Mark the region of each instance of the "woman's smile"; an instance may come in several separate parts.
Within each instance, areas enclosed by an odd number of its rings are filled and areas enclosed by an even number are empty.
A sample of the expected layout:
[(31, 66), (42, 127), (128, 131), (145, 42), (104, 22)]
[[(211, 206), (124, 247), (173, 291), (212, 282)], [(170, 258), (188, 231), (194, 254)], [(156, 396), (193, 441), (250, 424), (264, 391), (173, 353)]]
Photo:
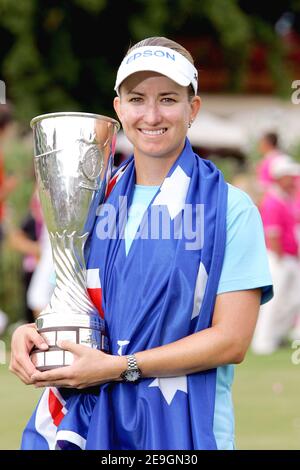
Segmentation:
[(167, 132), (167, 128), (151, 129), (139, 128), (138, 130), (143, 134), (147, 136), (153, 137), (160, 136), (166, 133)]

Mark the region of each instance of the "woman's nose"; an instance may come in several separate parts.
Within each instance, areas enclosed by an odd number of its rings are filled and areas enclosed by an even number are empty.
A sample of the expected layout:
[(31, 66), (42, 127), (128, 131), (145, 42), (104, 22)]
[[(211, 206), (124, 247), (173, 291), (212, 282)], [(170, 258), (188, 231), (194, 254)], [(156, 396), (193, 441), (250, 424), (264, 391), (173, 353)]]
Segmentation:
[(158, 124), (161, 120), (161, 113), (158, 105), (156, 104), (147, 104), (144, 115), (144, 119), (145, 123), (146, 123), (153, 126), (154, 125)]

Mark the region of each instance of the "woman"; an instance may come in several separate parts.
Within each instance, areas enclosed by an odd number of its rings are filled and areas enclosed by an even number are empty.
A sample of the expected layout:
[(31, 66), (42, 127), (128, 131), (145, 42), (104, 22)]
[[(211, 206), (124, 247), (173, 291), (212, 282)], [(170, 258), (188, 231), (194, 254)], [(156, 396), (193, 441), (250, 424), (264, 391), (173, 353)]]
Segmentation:
[[(58, 345), (76, 356), (71, 366), (46, 372), (37, 372), (27, 355), (33, 346), (48, 348), (33, 325), (19, 328), (13, 336), (11, 369), (26, 383), (41, 387), (48, 387), (26, 429), (23, 438), (23, 448), (69, 448), (73, 447), (89, 449), (234, 449), (234, 425), (230, 390), (234, 363), (242, 362), (252, 337), (260, 304), (272, 297), (271, 281), (267, 264), (262, 226), (258, 211), (246, 194), (226, 184), (217, 168), (193, 153), (186, 135), (200, 108), (200, 99), (197, 95), (197, 73), (190, 55), (182, 46), (165, 38), (148, 38), (130, 49), (119, 68), (116, 81), (114, 107), (127, 136), (134, 146), (134, 154), (119, 170), (115, 185), (106, 202), (115, 207), (119, 227), (122, 215), (118, 208), (119, 197), (126, 197), (130, 207), (125, 231), (115, 238), (99, 240), (101, 236), (101, 212), (96, 221), (90, 244), (88, 269), (98, 270), (102, 288), (102, 314), (105, 319), (109, 338), (111, 355), (64, 341)], [(164, 222), (163, 227), (157, 222), (159, 210)], [(169, 236), (164, 232), (168, 224)], [(73, 389), (87, 389), (80, 392)]]

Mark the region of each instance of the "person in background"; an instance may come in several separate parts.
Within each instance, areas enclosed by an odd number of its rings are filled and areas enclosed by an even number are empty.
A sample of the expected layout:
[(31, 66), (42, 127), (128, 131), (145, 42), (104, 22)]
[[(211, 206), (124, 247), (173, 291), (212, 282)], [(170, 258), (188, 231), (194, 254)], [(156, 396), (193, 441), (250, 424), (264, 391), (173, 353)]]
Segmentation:
[(259, 150), (262, 155), (262, 158), (258, 164), (256, 170), (257, 180), (260, 191), (264, 192), (273, 181), (272, 176), (270, 172), (270, 167), (273, 161), (282, 155), (281, 151), (278, 144), (278, 135), (274, 132), (266, 132), (261, 138), (258, 145)]
[[(11, 109), (9, 105), (0, 104), (0, 279), (3, 274), (1, 273), (2, 261), (2, 244), (4, 236), (5, 207), (5, 202), (9, 196), (15, 189), (18, 183), (18, 179), (14, 175), (6, 176), (5, 171), (4, 160), (3, 145), (9, 133), (10, 124), (12, 123), (12, 116)], [(5, 330), (8, 323), (8, 319), (7, 314), (0, 309), (0, 335), (4, 333)]]
[(22, 264), (23, 270), (22, 277), (24, 292), (24, 300), (25, 320), (29, 323), (33, 323), (36, 317), (36, 312), (28, 306), (27, 297), (28, 289), (34, 272), (37, 266), (41, 253), (41, 246), (40, 241), (43, 223), (43, 219), (38, 195), (35, 189), (31, 199), (28, 213), (18, 229), (11, 230), (8, 236), (10, 246), (14, 249), (23, 254), (23, 259)]
[(30, 281), (27, 292), (27, 305), (33, 312), (34, 319), (36, 319), (41, 312), (48, 304), (54, 289), (55, 285), (54, 265), (53, 262), (51, 245), (48, 231), (45, 224), (43, 222), (39, 239), (40, 256)]
[(273, 182), (265, 194), (260, 205), (260, 210), (263, 222), (270, 266), (274, 288), (274, 296), (272, 300), (261, 308), (252, 343), (252, 351), (257, 354), (270, 354), (277, 350), (293, 325), (295, 317), (300, 310), (300, 277), (299, 246), (296, 234), (296, 228), (297, 220), (295, 212), (295, 202), (296, 180), (300, 173), (300, 165), (296, 163), (289, 157), (274, 159), (270, 166), (270, 172)]
[(12, 116), (10, 107), (7, 105), (0, 105), (0, 244), (2, 240), (4, 235), (4, 230), (5, 202), (9, 196), (15, 189), (18, 183), (17, 177), (13, 175), (7, 176), (5, 175), (4, 156), (3, 149), (3, 145), (8, 134), (10, 125), (12, 122)]

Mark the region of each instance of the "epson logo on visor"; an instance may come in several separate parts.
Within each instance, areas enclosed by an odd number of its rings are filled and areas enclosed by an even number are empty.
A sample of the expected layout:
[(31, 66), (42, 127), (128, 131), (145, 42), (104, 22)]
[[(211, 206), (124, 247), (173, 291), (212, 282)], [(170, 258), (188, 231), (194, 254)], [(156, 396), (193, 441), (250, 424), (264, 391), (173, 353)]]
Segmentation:
[(119, 96), (119, 86), (128, 76), (139, 71), (154, 71), (165, 75), (176, 82), (180, 85), (185, 86), (191, 84), (196, 95), (197, 92), (197, 71), (192, 62), (189, 61), (186, 57), (175, 50), (161, 46), (148, 46), (150, 45), (137, 48), (130, 52), (123, 60), (118, 70), (115, 86), (115, 90)]
[(128, 64), (133, 61), (141, 57), (149, 57), (151, 56), (162, 57), (175, 61), (176, 59), (175, 54), (171, 54), (170, 52), (161, 50), (146, 50), (142, 52), (137, 52), (133, 54), (127, 59), (126, 64)]

